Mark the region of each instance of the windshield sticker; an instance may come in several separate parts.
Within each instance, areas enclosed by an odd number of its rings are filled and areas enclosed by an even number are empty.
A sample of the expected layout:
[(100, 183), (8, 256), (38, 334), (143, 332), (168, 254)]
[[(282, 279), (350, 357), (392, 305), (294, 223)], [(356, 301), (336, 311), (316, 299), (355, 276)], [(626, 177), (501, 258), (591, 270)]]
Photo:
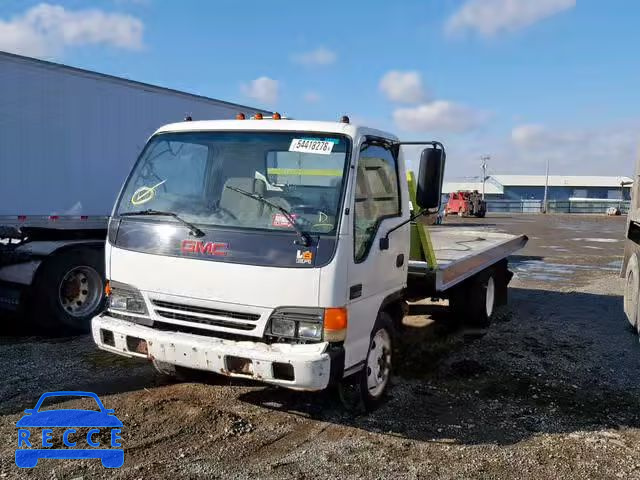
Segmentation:
[(132, 196), (131, 201), (132, 205), (138, 205), (146, 203), (150, 201), (155, 197), (156, 189), (160, 186), (166, 182), (166, 180), (164, 180), (151, 187), (143, 186), (136, 190)]
[(299, 264), (311, 264), (313, 259), (313, 254), (312, 252), (308, 250), (304, 251), (301, 250), (297, 250), (296, 257), (296, 263)]
[[(272, 226), (282, 228), (292, 228), (292, 225), (288, 218), (283, 214), (277, 213), (272, 216)], [(293, 214), (292, 213), (291, 216), (295, 221), (299, 215)]]
[(291, 143), (289, 148), (289, 152), (309, 153), (325, 155), (329, 155), (332, 151), (334, 144), (332, 141), (294, 138)]

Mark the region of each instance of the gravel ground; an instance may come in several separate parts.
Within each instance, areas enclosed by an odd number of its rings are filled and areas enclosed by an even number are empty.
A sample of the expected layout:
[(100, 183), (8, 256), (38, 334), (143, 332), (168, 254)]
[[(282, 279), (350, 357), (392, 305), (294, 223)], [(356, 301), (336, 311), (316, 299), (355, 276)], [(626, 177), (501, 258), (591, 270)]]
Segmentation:
[[(88, 337), (40, 338), (15, 328), (23, 320), (4, 318), (5, 332), (0, 335), (0, 361), (4, 369), (0, 389), (0, 478), (223, 478), (640, 478), (640, 405), (639, 394), (640, 346), (622, 311), (622, 285), (617, 273), (622, 255), (623, 218), (564, 216), (505, 216), (480, 220), (451, 220), (509, 232), (525, 232), (531, 243), (511, 261), (516, 274), (510, 289), (510, 302), (487, 332), (462, 330), (439, 306), (413, 305), (407, 334), (396, 357), (396, 377), (387, 402), (371, 415), (355, 417), (343, 412), (332, 393), (306, 394), (213, 376), (204, 378), (204, 383), (165, 384), (147, 363), (123, 359), (97, 351)], [(12, 461), (17, 438), (15, 423), (25, 408), (31, 408), (43, 391), (66, 389), (95, 391), (124, 423), (125, 465), (119, 470), (105, 470), (97, 460), (43, 461), (33, 470), (18, 470)]]

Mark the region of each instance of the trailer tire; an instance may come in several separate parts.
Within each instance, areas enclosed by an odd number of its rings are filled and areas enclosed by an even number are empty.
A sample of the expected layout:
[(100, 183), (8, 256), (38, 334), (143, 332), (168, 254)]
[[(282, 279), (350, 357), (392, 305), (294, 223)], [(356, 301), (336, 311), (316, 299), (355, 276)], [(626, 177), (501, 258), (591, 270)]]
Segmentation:
[(640, 290), (640, 264), (637, 254), (632, 254), (628, 262), (625, 274), (624, 305), (624, 311), (631, 325), (638, 331), (640, 326), (638, 323), (638, 305)]
[(383, 402), (389, 387), (392, 369), (392, 363), (395, 333), (392, 318), (386, 311), (380, 311), (371, 334), (369, 347), (364, 367), (361, 371), (341, 381), (338, 386), (339, 397), (344, 407), (349, 411), (356, 413), (368, 412), (374, 410)]
[(47, 332), (56, 332), (61, 327), (65, 330), (84, 333), (90, 331), (92, 318), (104, 308), (105, 299), (104, 292), (104, 258), (99, 248), (76, 248), (59, 253), (46, 260), (41, 267), (35, 280), (32, 301), (34, 305), (33, 309), (34, 323), (40, 328)]

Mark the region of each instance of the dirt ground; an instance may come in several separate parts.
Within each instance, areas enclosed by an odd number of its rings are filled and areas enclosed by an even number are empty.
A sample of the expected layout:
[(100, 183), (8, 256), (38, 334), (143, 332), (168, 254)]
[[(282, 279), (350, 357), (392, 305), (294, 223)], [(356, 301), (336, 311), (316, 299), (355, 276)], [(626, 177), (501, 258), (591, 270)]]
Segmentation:
[[(510, 302), (487, 332), (463, 330), (438, 307), (412, 306), (412, 326), (395, 359), (396, 376), (387, 402), (371, 415), (355, 417), (344, 412), (332, 393), (306, 394), (213, 376), (204, 383), (165, 384), (145, 362), (127, 360), (97, 351), (87, 336), (48, 339), (29, 335), (14, 327), (23, 320), (5, 318), (0, 344), (0, 478), (93, 479), (98, 478), (148, 479), (153, 478), (510, 478), (533, 479), (568, 478), (640, 478), (640, 344), (623, 315), (619, 270), (623, 247), (624, 218), (525, 215), (450, 221), (529, 235), (529, 245), (510, 260), (516, 275), (510, 287)], [(34, 470), (17, 470), (13, 459), (17, 438), (15, 423), (44, 391), (66, 389), (94, 391), (122, 421), (126, 463), (118, 470), (105, 470), (98, 460), (42, 460)]]

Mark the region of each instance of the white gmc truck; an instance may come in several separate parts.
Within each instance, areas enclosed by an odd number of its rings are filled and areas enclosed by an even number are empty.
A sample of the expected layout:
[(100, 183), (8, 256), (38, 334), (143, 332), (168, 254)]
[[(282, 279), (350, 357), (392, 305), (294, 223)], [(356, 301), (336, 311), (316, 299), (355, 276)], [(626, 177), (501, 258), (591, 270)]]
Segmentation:
[[(395, 337), (401, 330), (409, 299), (448, 297), (451, 308), (471, 323), (487, 325), (497, 305), (505, 303), (509, 278), (506, 257), (526, 244), (527, 238), (480, 230), (424, 226), (419, 218), (438, 211), (445, 160), (444, 146), (437, 142), (401, 142), (389, 133), (351, 124), (346, 116), (339, 122), (284, 120), (276, 113), (270, 120), (259, 115), (251, 119), (182, 122), (161, 127), (149, 140), (122, 189), (110, 219), (106, 249), (108, 310), (92, 319), (92, 335), (99, 348), (121, 355), (149, 359), (161, 373), (181, 378), (196, 370), (254, 379), (294, 389), (321, 390), (336, 383), (343, 398), (370, 409), (380, 401), (389, 385)], [(407, 178), (406, 164), (420, 166), (413, 190)]]

